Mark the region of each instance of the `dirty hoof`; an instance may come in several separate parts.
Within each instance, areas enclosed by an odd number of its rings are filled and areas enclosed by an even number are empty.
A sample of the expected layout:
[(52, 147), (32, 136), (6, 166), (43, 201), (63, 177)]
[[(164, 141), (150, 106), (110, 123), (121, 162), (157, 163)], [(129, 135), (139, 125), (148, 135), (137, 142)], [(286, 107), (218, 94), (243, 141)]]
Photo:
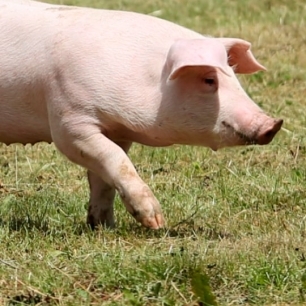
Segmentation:
[(138, 220), (142, 225), (148, 228), (156, 230), (164, 227), (165, 226), (165, 222), (164, 218), (162, 214), (158, 214), (152, 217), (144, 217)]

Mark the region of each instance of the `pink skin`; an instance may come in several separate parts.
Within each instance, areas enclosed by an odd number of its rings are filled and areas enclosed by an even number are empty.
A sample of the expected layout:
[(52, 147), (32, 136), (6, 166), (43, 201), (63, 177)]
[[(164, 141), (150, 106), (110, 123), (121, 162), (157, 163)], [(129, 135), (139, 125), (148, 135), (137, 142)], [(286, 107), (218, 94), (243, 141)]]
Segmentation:
[(166, 146), (176, 144), (203, 145), (215, 150), (227, 146), (269, 143), (281, 127), (282, 121), (268, 116), (246, 95), (234, 73), (254, 73), (265, 68), (256, 61), (250, 50), (250, 44), (244, 40), (232, 38), (205, 38), (200, 34), (161, 19), (134, 13), (57, 6), (25, 0), (0, 0), (1, 15), (0, 24), (0, 141), (7, 144), (16, 143), (35, 143), (39, 141), (54, 142), (58, 149), (72, 161), (88, 169), (90, 196), (87, 220), (93, 227), (101, 223), (110, 227), (114, 226), (113, 200), (117, 190), (127, 209), (142, 225), (154, 229), (164, 226), (164, 220), (159, 203), (149, 188), (138, 175), (127, 154), (132, 142), (155, 146)]

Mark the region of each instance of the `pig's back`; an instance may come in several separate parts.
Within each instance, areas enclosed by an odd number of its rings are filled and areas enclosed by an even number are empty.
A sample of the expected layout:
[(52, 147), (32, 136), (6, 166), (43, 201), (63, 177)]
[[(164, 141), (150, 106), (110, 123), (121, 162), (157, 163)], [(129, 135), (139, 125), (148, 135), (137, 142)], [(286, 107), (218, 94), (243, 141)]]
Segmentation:
[(56, 8), (47, 8), (59, 22), (53, 46), (57, 46), (54, 51), (57, 55), (56, 57), (61, 66), (70, 64), (71, 74), (75, 75), (78, 69), (82, 66), (89, 70), (82, 75), (92, 75), (96, 77), (90, 82), (102, 84), (107, 83), (109, 92), (115, 92), (118, 99), (118, 84), (122, 84), (121, 90), (129, 89), (127, 93), (122, 93), (132, 96), (137, 95), (136, 91), (142, 87), (156, 87), (160, 82), (164, 64), (170, 47), (177, 39), (202, 38), (200, 34), (165, 20), (154, 17), (131, 12), (88, 9), (76, 9), (65, 7)]

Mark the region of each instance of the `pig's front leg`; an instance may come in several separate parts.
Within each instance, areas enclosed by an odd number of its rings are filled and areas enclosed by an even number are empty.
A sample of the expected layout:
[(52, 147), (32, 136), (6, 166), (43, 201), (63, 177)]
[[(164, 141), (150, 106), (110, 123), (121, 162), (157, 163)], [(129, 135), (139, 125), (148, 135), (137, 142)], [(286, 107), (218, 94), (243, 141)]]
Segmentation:
[[(93, 228), (100, 224), (104, 225), (107, 227), (112, 228), (115, 226), (113, 206), (115, 194), (115, 188), (107, 183), (103, 180), (95, 173), (89, 170), (88, 171), (88, 179), (90, 190), (90, 197), (88, 210), (87, 223)], [(127, 153), (131, 145), (132, 144), (129, 142), (116, 143)]]
[[(164, 220), (159, 203), (148, 186), (142, 181), (128, 157), (123, 149), (103, 135), (96, 127), (85, 125), (85, 126), (73, 124), (70, 128), (69, 123), (65, 122), (65, 124), (53, 125), (52, 133), (53, 141), (60, 151), (72, 161), (86, 168), (96, 174), (102, 180), (107, 184), (102, 188), (107, 188), (107, 185), (116, 189), (119, 193), (127, 209), (134, 217), (138, 221), (144, 226), (149, 228), (156, 229), (163, 227)], [(111, 223), (112, 214), (109, 210), (106, 219)], [(112, 191), (108, 190), (108, 195), (112, 195)], [(79, 122), (75, 117), (74, 121)], [(99, 189), (94, 191), (99, 193)], [(95, 193), (93, 197), (98, 197)]]

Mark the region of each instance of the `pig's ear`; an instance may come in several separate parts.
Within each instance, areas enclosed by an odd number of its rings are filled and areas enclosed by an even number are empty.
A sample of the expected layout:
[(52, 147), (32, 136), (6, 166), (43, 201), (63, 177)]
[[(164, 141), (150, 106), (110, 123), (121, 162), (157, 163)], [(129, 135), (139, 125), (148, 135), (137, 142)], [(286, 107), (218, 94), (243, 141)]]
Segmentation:
[(243, 74), (250, 74), (258, 71), (265, 70), (267, 69), (259, 63), (255, 58), (250, 49), (252, 44), (244, 40), (235, 38), (215, 38), (219, 41), (223, 43), (228, 53), (228, 62), (231, 67), (233, 67), (235, 72)]
[(193, 73), (196, 71), (207, 71), (207, 69), (220, 69), (224, 74), (229, 74), (228, 69), (230, 69), (227, 62), (227, 54), (223, 44), (211, 38), (199, 39), (178, 40), (172, 45), (168, 53), (165, 65), (168, 77), (168, 80), (173, 80), (187, 73)]

